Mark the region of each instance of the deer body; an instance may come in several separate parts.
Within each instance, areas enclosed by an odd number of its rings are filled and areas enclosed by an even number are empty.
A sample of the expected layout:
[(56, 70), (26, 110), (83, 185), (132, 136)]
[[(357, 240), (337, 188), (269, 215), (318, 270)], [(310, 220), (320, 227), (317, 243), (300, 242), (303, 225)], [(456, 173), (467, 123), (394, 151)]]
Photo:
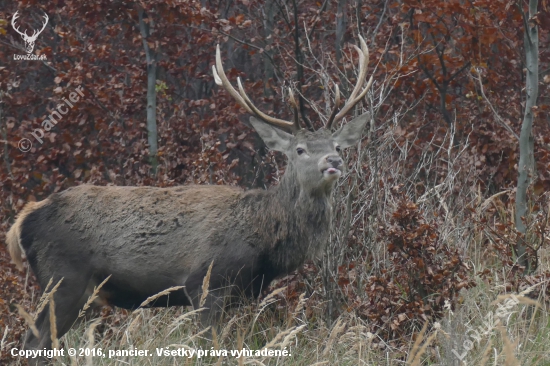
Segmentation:
[[(27, 204), (8, 233), (7, 242), (13, 261), (21, 268), (23, 251), (43, 290), (52, 278), (54, 284), (63, 279), (54, 296), (58, 338), (67, 332), (96, 286), (110, 276), (99, 292), (98, 303), (134, 309), (149, 297), (174, 286), (185, 286), (157, 299), (148, 306), (192, 305), (198, 309), (202, 291), (202, 287), (209, 265), (213, 263), (205, 305), (209, 310), (202, 313), (203, 321), (212, 321), (223, 307), (227, 295), (242, 295), (257, 296), (275, 277), (287, 274), (321, 253), (328, 241), (331, 218), (330, 194), (344, 167), (340, 155), (341, 150), (357, 143), (370, 116), (367, 112), (344, 125), (334, 133), (329, 130), (332, 120), (342, 118), (333, 112), (327, 127), (312, 132), (300, 129), (297, 120), (293, 123), (267, 117), (253, 107), (241, 87), (240, 95), (230, 88), (223, 72), (218, 48), (215, 78), (249, 111), (262, 119), (251, 117), (250, 122), (268, 147), (283, 153), (289, 158), (286, 171), (278, 185), (267, 190), (243, 191), (239, 188), (224, 186), (187, 186), (167, 188), (141, 187), (102, 187), (83, 185), (52, 195), (44, 201)], [(51, 348), (49, 309), (47, 305), (35, 322), (40, 335), (28, 331), (25, 346), (31, 349)], [(357, 86), (352, 95), (355, 103), (360, 99)], [(360, 49), (362, 59), (361, 76), (367, 61)], [(344, 108), (352, 108), (348, 102)]]
[[(21, 224), (21, 245), (43, 288), (53, 276), (55, 282), (62, 279), (76, 282), (71, 291), (75, 293), (97, 285), (111, 274), (111, 278), (104, 286), (100, 295), (102, 302), (125, 308), (137, 308), (146, 298), (172, 286), (184, 285), (188, 294), (172, 294), (153, 305), (191, 305), (191, 299), (196, 298), (209, 265), (214, 261), (209, 289), (221, 288), (236, 281), (247, 285), (238, 288), (255, 297), (275, 277), (294, 270), (307, 259), (315, 256), (327, 241), (331, 207), (327, 196), (323, 195), (312, 201), (289, 188), (283, 178), (282, 184), (267, 191), (257, 190), (243, 191), (235, 187), (217, 186), (186, 186), (170, 188), (136, 187), (102, 187), (83, 185), (52, 195), (37, 209), (26, 216)], [(57, 263), (51, 269), (43, 263)]]

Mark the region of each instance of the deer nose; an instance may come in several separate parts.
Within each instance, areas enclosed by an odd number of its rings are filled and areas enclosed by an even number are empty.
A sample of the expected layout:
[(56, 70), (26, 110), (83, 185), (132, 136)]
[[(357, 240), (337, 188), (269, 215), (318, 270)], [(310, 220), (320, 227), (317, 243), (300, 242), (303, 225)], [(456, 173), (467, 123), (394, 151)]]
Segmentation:
[(333, 166), (331, 167), (337, 168), (343, 165), (343, 160), (338, 156), (329, 156), (325, 158), (327, 162), (328, 163)]

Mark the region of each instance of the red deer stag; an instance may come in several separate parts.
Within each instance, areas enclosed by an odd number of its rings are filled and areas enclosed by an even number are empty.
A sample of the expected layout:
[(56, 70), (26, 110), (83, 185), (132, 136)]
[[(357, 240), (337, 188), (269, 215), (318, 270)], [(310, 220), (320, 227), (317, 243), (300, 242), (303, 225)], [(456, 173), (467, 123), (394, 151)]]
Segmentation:
[[(238, 91), (230, 84), (223, 70), (219, 46), (216, 51), (215, 82), (225, 88), (247, 112), (257, 117), (250, 117), (251, 124), (269, 148), (282, 152), (288, 157), (286, 172), (278, 184), (268, 190), (257, 189), (244, 191), (236, 187), (211, 185), (193, 185), (167, 188), (98, 186), (82, 185), (53, 194), (43, 201), (26, 205), (7, 235), (7, 242), (12, 259), (21, 269), (23, 251), (42, 289), (53, 277), (53, 284), (63, 279), (54, 296), (58, 338), (66, 333), (74, 322), (94, 287), (111, 276), (99, 293), (100, 303), (131, 309), (138, 307), (148, 297), (174, 286), (185, 287), (157, 299), (151, 306), (199, 305), (203, 280), (210, 264), (213, 263), (203, 321), (207, 321), (221, 309), (229, 282), (232, 294), (257, 296), (275, 277), (287, 274), (320, 253), (328, 242), (331, 219), (330, 194), (344, 167), (340, 151), (357, 143), (370, 116), (367, 112), (331, 133), (332, 125), (342, 119), (364, 97), (372, 83), (372, 76), (364, 88), (368, 59), (368, 48), (361, 37), (361, 48), (355, 47), (359, 55), (359, 70), (358, 81), (345, 105), (339, 110), (340, 98), (337, 86), (334, 108), (324, 128), (314, 131), (302, 129), (296, 113), (293, 122), (270, 117), (254, 106), (238, 79)], [(47, 306), (37, 317), (38, 338), (30, 330), (27, 334), (25, 348), (30, 349), (51, 348), (49, 311)], [(296, 103), (291, 94), (290, 98), (296, 112)]]

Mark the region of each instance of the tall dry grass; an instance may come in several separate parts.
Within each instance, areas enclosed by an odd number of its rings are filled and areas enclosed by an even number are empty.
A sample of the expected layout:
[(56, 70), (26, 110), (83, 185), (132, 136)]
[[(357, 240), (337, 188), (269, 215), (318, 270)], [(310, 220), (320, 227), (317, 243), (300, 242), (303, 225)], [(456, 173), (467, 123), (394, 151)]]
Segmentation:
[[(105, 354), (110, 350), (146, 349), (152, 353), (150, 357), (117, 356), (111, 357), (62, 357), (54, 360), (54, 365), (246, 365), (473, 365), (548, 365), (550, 361), (547, 349), (550, 340), (549, 313), (540, 308), (527, 319), (531, 303), (520, 303), (503, 323), (486, 334), (477, 342), (471, 338), (474, 346), (461, 361), (452, 353), (453, 349), (461, 353), (469, 330), (482, 327), (487, 313), (497, 310), (488, 293), (479, 287), (467, 294), (464, 302), (458, 310), (450, 313), (434, 327), (426, 323), (416, 337), (412, 337), (408, 353), (380, 346), (381, 342), (369, 330), (368, 323), (351, 314), (342, 314), (332, 326), (327, 326), (321, 318), (306, 320), (303, 312), (290, 315), (291, 319), (282, 319), (275, 309), (268, 310), (259, 304), (250, 303), (243, 307), (230, 310), (227, 314), (219, 336), (214, 332), (210, 337), (199, 323), (200, 311), (189, 311), (179, 308), (157, 309), (141, 309), (131, 312), (116, 310), (106, 319), (89, 321), (70, 331), (63, 339), (63, 348), (101, 348)], [(199, 358), (156, 356), (156, 349), (212, 350), (260, 350), (265, 348), (273, 350), (287, 349), (290, 354), (285, 357), (252, 356), (232, 357), (230, 354), (226, 357), (213, 353)]]

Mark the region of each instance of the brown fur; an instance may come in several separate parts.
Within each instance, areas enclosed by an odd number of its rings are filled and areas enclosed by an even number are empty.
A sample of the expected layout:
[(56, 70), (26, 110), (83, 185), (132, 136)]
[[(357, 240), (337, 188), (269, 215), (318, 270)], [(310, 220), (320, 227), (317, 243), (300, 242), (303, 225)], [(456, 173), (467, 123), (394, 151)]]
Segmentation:
[(8, 250), (13, 262), (19, 270), (23, 271), (23, 250), (21, 246), (20, 240), (21, 232), (21, 224), (30, 213), (50, 203), (51, 202), (47, 199), (39, 202), (28, 202), (21, 211), (18, 215), (15, 222), (11, 228), (8, 232), (6, 236), (6, 241), (8, 248)]

